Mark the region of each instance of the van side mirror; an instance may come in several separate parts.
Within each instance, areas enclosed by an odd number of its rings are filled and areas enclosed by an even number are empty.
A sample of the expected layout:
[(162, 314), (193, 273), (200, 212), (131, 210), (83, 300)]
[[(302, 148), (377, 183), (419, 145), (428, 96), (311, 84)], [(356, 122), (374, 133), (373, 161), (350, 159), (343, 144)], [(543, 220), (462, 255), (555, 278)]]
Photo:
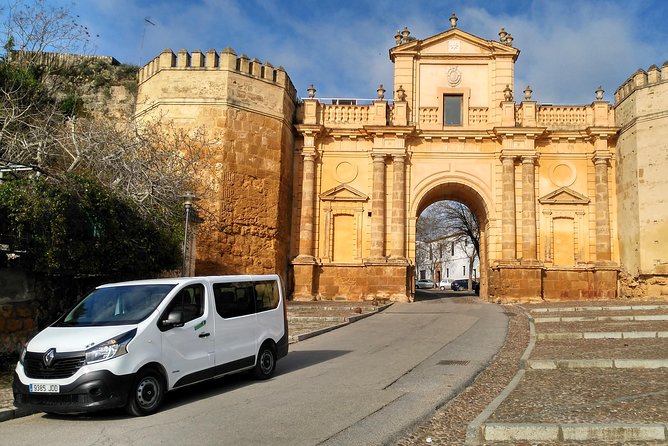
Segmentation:
[(165, 328), (169, 328), (180, 327), (184, 325), (184, 316), (182, 311), (171, 311), (168, 315), (166, 319), (161, 322), (161, 325)]

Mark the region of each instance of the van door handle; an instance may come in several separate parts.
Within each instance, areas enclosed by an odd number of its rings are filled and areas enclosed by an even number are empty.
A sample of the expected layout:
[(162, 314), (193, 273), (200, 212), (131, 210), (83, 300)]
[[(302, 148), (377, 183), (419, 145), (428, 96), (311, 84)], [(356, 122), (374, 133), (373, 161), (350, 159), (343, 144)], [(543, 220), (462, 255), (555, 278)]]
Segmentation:
[(199, 334), (199, 338), (204, 338), (210, 336), (210, 333), (206, 332), (207, 333), (203, 333)]

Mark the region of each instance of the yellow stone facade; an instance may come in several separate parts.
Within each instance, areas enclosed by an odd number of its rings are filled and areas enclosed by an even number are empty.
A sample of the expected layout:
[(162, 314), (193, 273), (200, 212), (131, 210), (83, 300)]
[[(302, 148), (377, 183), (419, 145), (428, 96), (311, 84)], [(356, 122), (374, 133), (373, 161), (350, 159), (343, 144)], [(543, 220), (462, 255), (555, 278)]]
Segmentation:
[[(304, 100), (298, 115), (299, 155), (295, 157), (295, 196), (301, 205), (293, 221), (293, 237), (301, 240), (294, 248), (295, 298), (369, 298), (412, 299), (416, 219), (427, 206), (441, 199), (462, 201), (476, 214), (481, 226), (481, 296), (497, 299), (604, 298), (616, 296), (619, 253), (616, 241), (615, 158), (616, 129), (611, 104), (602, 100), (602, 91), (591, 104), (582, 106), (541, 105), (531, 100), (532, 91), (514, 86), (514, 63), (520, 53), (504, 35), (499, 42), (484, 40), (455, 28), (424, 40), (412, 39), (406, 29), (389, 53), (395, 69), (393, 101), (386, 100), (381, 86), (378, 100), (368, 105), (323, 104), (314, 96)], [(444, 109), (451, 96), (458, 100), (461, 121), (449, 126)]]
[[(226, 51), (163, 53), (140, 70), (137, 118), (162, 115), (186, 127), (205, 127), (221, 136), (211, 161), (217, 168), (218, 195), (199, 204), (220, 216), (218, 226), (198, 230), (196, 274), (244, 273), (276, 271), (284, 277), (294, 299), (383, 299), (410, 301), (414, 292), (415, 231), (417, 218), (426, 207), (440, 199), (464, 202), (479, 219), (481, 231), (481, 297), (494, 300), (617, 298), (620, 266), (628, 265), (632, 278), (647, 273), (665, 278), (666, 259), (661, 248), (643, 253), (642, 245), (654, 243), (665, 246), (665, 203), (651, 204), (644, 194), (665, 184), (651, 167), (656, 160), (665, 163), (665, 142), (647, 142), (654, 155), (641, 159), (633, 148), (646, 142), (650, 124), (635, 118), (636, 108), (651, 108), (651, 98), (661, 94), (663, 111), (668, 109), (666, 74), (646, 73), (648, 88), (622, 86), (616, 94), (618, 119), (599, 87), (589, 104), (578, 106), (541, 105), (533, 101), (530, 87), (514, 85), (514, 65), (520, 53), (503, 30), (498, 41), (484, 40), (457, 28), (455, 17), (451, 29), (423, 40), (413, 39), (405, 28), (388, 54), (394, 66), (394, 85), (388, 92), (380, 85), (375, 101), (324, 103), (312, 85), (306, 99), (299, 101), (284, 70)], [(636, 167), (643, 163), (655, 186), (642, 185), (633, 177)], [(661, 215), (660, 224), (645, 223), (650, 215)], [(626, 212), (634, 201), (641, 203), (635, 212)], [(620, 156), (626, 163), (618, 169)]]

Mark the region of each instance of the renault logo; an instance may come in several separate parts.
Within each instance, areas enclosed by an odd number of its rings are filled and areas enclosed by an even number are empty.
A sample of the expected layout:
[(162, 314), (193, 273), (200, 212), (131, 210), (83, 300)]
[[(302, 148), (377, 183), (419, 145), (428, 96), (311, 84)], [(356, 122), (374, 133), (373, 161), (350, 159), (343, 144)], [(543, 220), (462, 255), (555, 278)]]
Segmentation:
[(50, 348), (52, 349), (47, 350), (43, 357), (43, 362), (46, 367), (50, 367), (54, 359), (56, 351), (55, 348)]

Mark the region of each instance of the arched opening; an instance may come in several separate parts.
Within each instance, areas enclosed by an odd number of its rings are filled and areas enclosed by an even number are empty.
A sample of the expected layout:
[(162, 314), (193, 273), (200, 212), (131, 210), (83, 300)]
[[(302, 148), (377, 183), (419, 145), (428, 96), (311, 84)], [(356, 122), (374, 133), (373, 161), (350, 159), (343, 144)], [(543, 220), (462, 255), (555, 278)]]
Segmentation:
[[(488, 298), (489, 268), (489, 261), (488, 257), (489, 247), (488, 235), (490, 231), (489, 204), (477, 190), (472, 186), (453, 181), (445, 181), (439, 184), (426, 188), (417, 196), (411, 211), (412, 223), (410, 227), (412, 241), (417, 242), (416, 235), (417, 220), (429, 206), (442, 201), (448, 201), (460, 203), (470, 210), (475, 217), (479, 226), (479, 266), (476, 270), (476, 275), (479, 282), (479, 293), (482, 298)], [(460, 276), (468, 276), (469, 271), (451, 271), (450, 276), (454, 279)], [(436, 268), (433, 273), (433, 279), (442, 279), (445, 273), (441, 267), (439, 278)], [(418, 250), (415, 246), (411, 252), (412, 262), (417, 265), (416, 259)], [(415, 271), (420, 279), (419, 271)], [(446, 276), (449, 271), (445, 271)]]

